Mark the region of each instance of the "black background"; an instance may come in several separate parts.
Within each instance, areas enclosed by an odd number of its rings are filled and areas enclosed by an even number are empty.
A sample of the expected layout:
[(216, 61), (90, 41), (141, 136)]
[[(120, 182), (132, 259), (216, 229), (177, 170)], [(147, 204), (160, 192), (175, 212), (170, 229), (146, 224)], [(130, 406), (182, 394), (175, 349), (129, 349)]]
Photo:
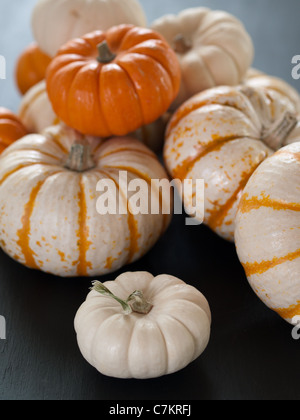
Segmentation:
[[(111, 379), (103, 376), (85, 362), (78, 349), (73, 322), (77, 310), (86, 297), (92, 279), (62, 279), (27, 269), (0, 252), (0, 314), (7, 319), (7, 340), (0, 340), (0, 399), (91, 400), (218, 400), (273, 399), (298, 400), (300, 396), (299, 381), (299, 342), (292, 339), (292, 327), (264, 306), (255, 295), (249, 286), (233, 245), (219, 238), (204, 226), (185, 226), (184, 216), (175, 216), (169, 230), (151, 252), (138, 262), (100, 281), (111, 280), (124, 271), (146, 270), (155, 275), (165, 273), (172, 274), (197, 287), (207, 298), (211, 307), (213, 319), (211, 341), (205, 353), (191, 365), (182, 371), (171, 376), (145, 381)], [(255, 66), (271, 74), (279, 76), (299, 89), (300, 81), (294, 81), (291, 76), (291, 58), (300, 53), (300, 32), (298, 23), (300, 4), (298, 0), (236, 0), (226, 1), (146, 0), (142, 2), (148, 16), (149, 22), (167, 12), (176, 12), (186, 7), (200, 5), (227, 10), (242, 19), (253, 38), (256, 49)], [(17, 110), (19, 98), (14, 86), (12, 71), (17, 55), (31, 39), (29, 16), (35, 0), (0, 0), (0, 53), (6, 56), (8, 77), (6, 81), (0, 81), (0, 104)]]

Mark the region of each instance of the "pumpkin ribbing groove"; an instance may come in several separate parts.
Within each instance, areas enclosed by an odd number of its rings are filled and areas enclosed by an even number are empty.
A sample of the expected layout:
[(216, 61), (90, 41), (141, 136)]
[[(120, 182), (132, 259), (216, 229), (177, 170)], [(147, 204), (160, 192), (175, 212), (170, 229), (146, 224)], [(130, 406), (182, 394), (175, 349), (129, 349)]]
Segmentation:
[(26, 203), (24, 212), (22, 218), (22, 228), (17, 231), (18, 240), (17, 243), (24, 257), (26, 265), (30, 268), (35, 269), (39, 269), (34, 257), (35, 253), (30, 246), (31, 220), (32, 213), (33, 213), (37, 197), (41, 190), (43, 186), (49, 178), (56, 175), (63, 171), (58, 171), (51, 174), (47, 174), (44, 179), (39, 181), (36, 185), (31, 191), (28, 202)]
[[(151, 182), (152, 182), (151, 178), (134, 168), (131, 167), (119, 166), (115, 169), (123, 170), (128, 172), (144, 180), (148, 185), (151, 189)], [(161, 235), (166, 231), (168, 223), (169, 218), (169, 214), (162, 214), (163, 218), (163, 221)], [(160, 208), (162, 212), (163, 210), (163, 200), (162, 193), (163, 192), (159, 191), (159, 196)]]
[[(127, 264), (131, 262), (132, 262), (134, 256), (139, 250), (138, 240), (140, 236), (138, 232), (137, 223), (137, 222), (134, 216), (130, 211), (128, 197), (126, 197), (127, 203), (127, 220), (130, 237), (130, 243), (128, 255), (128, 259)], [(125, 196), (115, 178), (109, 175), (106, 171), (100, 170), (98, 171), (103, 174), (107, 177), (107, 178), (112, 180), (115, 184), (117, 188), (117, 190), (121, 193), (124, 198)], [(107, 167), (107, 169), (119, 169), (117, 168), (111, 168)]]
[(188, 158), (180, 164), (172, 171), (173, 177), (181, 180), (184, 180), (193, 169), (196, 164), (205, 156), (213, 152), (222, 148), (227, 143), (243, 139), (249, 137), (229, 136), (227, 137), (221, 137), (212, 141), (208, 144), (201, 147), (199, 152), (192, 158)]
[(79, 205), (78, 224), (78, 232), (77, 230), (78, 244), (79, 256), (78, 260), (77, 271), (78, 276), (87, 276), (88, 272), (88, 268), (92, 269), (92, 263), (87, 261), (86, 256), (87, 252), (91, 246), (92, 242), (88, 241), (89, 231), (87, 224), (87, 205), (84, 186), (83, 180), (83, 176), (80, 174), (79, 178), (78, 207)]

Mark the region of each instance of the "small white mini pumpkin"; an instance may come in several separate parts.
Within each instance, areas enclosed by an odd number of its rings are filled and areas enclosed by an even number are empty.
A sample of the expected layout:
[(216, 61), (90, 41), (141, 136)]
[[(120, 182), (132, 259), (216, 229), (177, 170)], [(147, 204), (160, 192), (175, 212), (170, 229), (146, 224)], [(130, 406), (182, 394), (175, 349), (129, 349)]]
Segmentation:
[[(250, 284), (255, 292), (264, 303), (288, 322), (293, 323), (293, 318), (300, 315), (300, 182), (300, 143), (298, 142), (285, 147), (261, 164), (249, 181), (245, 189), (237, 212), (235, 238), (237, 250), (240, 260), (243, 265)], [(300, 141), (300, 132), (298, 139)]]
[(59, 119), (54, 112), (51, 104), (49, 100), (46, 88), (46, 81), (41, 81), (30, 89), (28, 91), (22, 98), (18, 113), (20, 118), (23, 123), (27, 128), (29, 132), (34, 133), (41, 133), (45, 129), (51, 126), (59, 123)]
[(176, 52), (181, 65), (182, 77), (181, 90), (173, 105), (174, 109), (196, 94), (213, 87), (223, 85), (233, 86), (241, 83), (252, 62), (254, 54), (253, 43), (242, 22), (230, 14), (223, 11), (216, 11), (201, 7), (183, 10), (178, 16), (174, 15), (163, 16), (152, 24), (152, 29), (163, 35)]
[(258, 70), (253, 68), (251, 68), (246, 75), (244, 82), (244, 84), (250, 87), (255, 88), (263, 88), (281, 95), (289, 99), (293, 104), (297, 113), (300, 114), (300, 96), (297, 90), (283, 79), (273, 76), (265, 74)]
[(104, 284), (94, 281), (94, 286), (87, 299), (79, 309), (75, 318), (75, 327), (79, 348), (85, 359), (100, 372), (104, 375), (119, 378), (149, 379), (173, 373), (184, 368), (202, 354), (209, 343), (211, 324), (211, 313), (207, 300), (197, 289), (170, 275), (161, 275), (156, 277), (146, 272), (124, 273), (115, 280)]
[(35, 39), (41, 50), (51, 57), (55, 55), (59, 48), (67, 42), (72, 39), (82, 36), (95, 30), (100, 30), (105, 31), (111, 27), (121, 24), (132, 24), (136, 26), (145, 27), (147, 23), (144, 11), (138, 0), (38, 0), (32, 15), (32, 28)]

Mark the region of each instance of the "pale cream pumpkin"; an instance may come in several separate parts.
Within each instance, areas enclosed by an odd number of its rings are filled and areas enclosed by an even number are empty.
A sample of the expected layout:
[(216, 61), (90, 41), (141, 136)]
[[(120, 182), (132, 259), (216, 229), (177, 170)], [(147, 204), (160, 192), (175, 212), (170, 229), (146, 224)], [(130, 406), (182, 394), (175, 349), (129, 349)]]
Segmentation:
[[(115, 281), (107, 282), (103, 285), (96, 281), (92, 290), (85, 301), (78, 311), (75, 320), (75, 327), (79, 347), (85, 359), (100, 372), (105, 375), (120, 378), (150, 379), (173, 373), (184, 368), (201, 355), (209, 343), (211, 324), (211, 314), (209, 305), (205, 297), (197, 289), (170, 275), (162, 275), (155, 277), (147, 272), (123, 273)], [(111, 294), (123, 301), (113, 300)]]
[(48, 97), (45, 81), (41, 81), (29, 90), (22, 98), (18, 113), (19, 117), (23, 123), (31, 133), (41, 133), (45, 129), (51, 126), (59, 123), (59, 119), (54, 112)]
[[(59, 125), (50, 128), (40, 135), (30, 135), (15, 143), (3, 153), (0, 163), (0, 216), (1, 230), (0, 239), (3, 250), (13, 258), (31, 268), (38, 269), (60, 276), (92, 276), (106, 274), (136, 260), (146, 253), (157, 241), (169, 225), (171, 214), (163, 215), (161, 209), (167, 197), (163, 197), (157, 188), (146, 192), (157, 206), (159, 214), (132, 214), (129, 198), (134, 194), (129, 191), (126, 199), (126, 189), (131, 180), (142, 180), (149, 185), (152, 179), (166, 179), (167, 174), (155, 155), (137, 140), (130, 138), (116, 138), (106, 141), (94, 138), (85, 138), (69, 128)], [(108, 193), (125, 209), (124, 214), (120, 214), (118, 205), (116, 214), (99, 214), (97, 202), (104, 192), (97, 192), (97, 184), (99, 180), (108, 180), (115, 188), (115, 192), (109, 186)], [(119, 179), (120, 170), (122, 174), (122, 185)]]
[(298, 142), (285, 147), (280, 150), (261, 165), (250, 179), (243, 193), (236, 218), (236, 226), (235, 237), (237, 250), (240, 260), (243, 265), (250, 284), (255, 292), (264, 303), (288, 322), (293, 323), (293, 318), (298, 316), (297, 323), (300, 315), (300, 196), (299, 188), (300, 170), (300, 131), (298, 137)]
[[(60, 123), (59, 119), (55, 114), (48, 96), (46, 86), (46, 82), (42, 81), (30, 89), (22, 98), (18, 113), (19, 117), (30, 133), (40, 133), (47, 128)], [(153, 151), (157, 153), (161, 151), (163, 147), (165, 131), (168, 123), (171, 117), (171, 113), (167, 112), (155, 122), (151, 124), (143, 126), (129, 135), (139, 140)]]
[[(205, 91), (185, 103), (174, 115), (168, 127), (164, 152), (164, 158), (166, 166), (171, 176), (180, 180), (189, 179), (196, 180), (202, 178), (205, 182), (205, 223), (221, 236), (229, 240), (234, 240), (235, 217), (239, 201), (244, 188), (252, 174), (263, 161), (281, 147), (297, 140), (300, 127), (294, 104), (281, 95), (268, 89), (260, 88), (255, 89), (247, 86), (238, 87), (220, 87)], [(184, 202), (189, 203), (193, 199), (188, 194), (183, 196)], [(187, 213), (189, 208), (187, 204)]]
[(55, 55), (59, 48), (67, 42), (72, 39), (82, 36), (95, 30), (100, 30), (105, 31), (114, 26), (121, 24), (132, 24), (136, 26), (145, 27), (147, 24), (145, 14), (141, 5), (138, 0), (38, 0), (32, 15), (32, 28), (35, 39), (41, 50), (51, 57)]
[(223, 11), (215, 11), (205, 8), (193, 8), (182, 11), (178, 16), (172, 15), (163, 16), (152, 24), (152, 28), (163, 35), (176, 52), (180, 62), (182, 71), (182, 83), (179, 95), (172, 108), (176, 108), (194, 95), (206, 89), (222, 85), (236, 85), (242, 82), (253, 60), (254, 50), (251, 38), (242, 23), (235, 17)]
[(292, 86), (284, 80), (280, 78), (265, 74), (257, 69), (251, 68), (246, 75), (244, 82), (244, 84), (251, 87), (258, 88), (262, 87), (276, 92), (288, 98), (294, 105), (297, 113), (300, 114), (300, 96), (297, 90)]

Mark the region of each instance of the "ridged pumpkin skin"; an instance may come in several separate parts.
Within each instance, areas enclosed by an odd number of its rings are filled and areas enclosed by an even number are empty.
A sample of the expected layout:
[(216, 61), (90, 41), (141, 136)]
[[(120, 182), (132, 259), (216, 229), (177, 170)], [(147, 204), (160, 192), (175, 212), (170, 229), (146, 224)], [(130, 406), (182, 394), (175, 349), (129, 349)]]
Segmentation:
[(41, 51), (36, 43), (33, 43), (28, 46), (20, 56), (17, 62), (15, 73), (16, 82), (19, 90), (23, 96), (28, 90), (41, 81), (45, 78), (46, 72), (51, 60), (49, 56), (45, 54)]
[(167, 15), (160, 18), (151, 25), (152, 29), (163, 35), (176, 52), (181, 66), (182, 80), (180, 92), (173, 105), (174, 109), (193, 96), (207, 89), (222, 85), (228, 85), (233, 86), (241, 83), (253, 60), (254, 52), (253, 43), (242, 22), (227, 12), (212, 10), (200, 7), (183, 10), (179, 15)]
[[(251, 176), (261, 163), (283, 145), (296, 141), (300, 128), (300, 124), (297, 120), (295, 106), (289, 100), (276, 92), (265, 89), (256, 89), (247, 87), (221, 87), (208, 90), (187, 101), (174, 115), (168, 127), (164, 152), (164, 158), (166, 166), (171, 176), (180, 180), (189, 179), (205, 179), (205, 222), (214, 231), (225, 239), (234, 241), (235, 217), (238, 204), (244, 188)], [(287, 116), (291, 116), (297, 126), (286, 135), (282, 135), (283, 130), (278, 129)], [(189, 202), (192, 198), (184, 195), (184, 201)], [(280, 137), (271, 137), (280, 130)]]
[[(31, 133), (40, 133), (50, 126), (59, 124), (59, 119), (55, 114), (48, 96), (46, 86), (46, 82), (42, 81), (30, 89), (22, 98), (18, 113), (21, 120)], [(166, 127), (172, 115), (168, 112), (153, 123), (142, 127), (135, 131), (130, 133), (130, 137), (136, 138), (156, 153), (161, 152), (164, 142), (164, 138)]]
[(60, 47), (73, 38), (80, 37), (90, 32), (97, 30), (105, 31), (116, 25), (125, 24), (132, 24), (136, 26), (146, 27), (147, 23), (144, 11), (138, 0), (42, 0), (38, 0), (33, 10), (32, 17), (32, 28), (35, 39), (42, 50), (50, 56), (53, 57), (57, 52)]
[(41, 133), (45, 129), (51, 126), (59, 123), (59, 119), (54, 112), (50, 101), (48, 97), (45, 80), (42, 80), (30, 89), (22, 98), (18, 112), (19, 117), (21, 120), (31, 133)]
[[(78, 139), (78, 134), (69, 128), (59, 125), (48, 129), (41, 135), (29, 135), (16, 143), (4, 152), (0, 161), (0, 202), (1, 246), (6, 253), (16, 260), (30, 268), (37, 269), (63, 277), (104, 275), (138, 259), (154, 245), (169, 225), (171, 215), (153, 214), (146, 215), (118, 214), (100, 215), (97, 211), (97, 200), (102, 194), (95, 189), (99, 180), (108, 179), (121, 191), (121, 201), (126, 211), (127, 205), (124, 187), (119, 185), (119, 172), (124, 171), (128, 176), (128, 182), (134, 179), (144, 179), (149, 185), (152, 179), (166, 179), (167, 174), (154, 154), (137, 140), (129, 138), (116, 138), (105, 141), (94, 138), (86, 138), (90, 145), (95, 165), (94, 169), (78, 172), (68, 169), (66, 165), (72, 144)], [(153, 200), (160, 206), (166, 198), (161, 196), (159, 191), (154, 190)]]
[(245, 79), (244, 84), (250, 87), (257, 88), (264, 88), (268, 90), (274, 91), (286, 97), (294, 104), (296, 112), (300, 115), (300, 96), (297, 90), (283, 79), (266, 74), (265, 74), (258, 70), (253, 68), (248, 71)]
[[(121, 25), (110, 29), (106, 33), (97, 31), (80, 38), (71, 41), (60, 49), (57, 55), (53, 60), (47, 72), (47, 89), (54, 111), (61, 120), (69, 126), (84, 134), (103, 137), (109, 137), (113, 135), (126, 135), (145, 125), (152, 123), (164, 114), (178, 94), (181, 74), (179, 64), (174, 52), (160, 35), (150, 30), (129, 25)], [(107, 63), (100, 63), (97, 59), (98, 54), (97, 46), (105, 40), (115, 57)]]
[(237, 250), (240, 260), (244, 267), (249, 282), (254, 291), (263, 302), (288, 322), (292, 323), (294, 316), (300, 316), (300, 196), (299, 188), (300, 170), (300, 132), (298, 142), (283, 148), (264, 162), (250, 179), (243, 193), (236, 218), (236, 225), (235, 238)]
[(19, 118), (12, 112), (6, 108), (0, 107), (0, 154), (10, 145), (17, 140), (28, 134), (27, 128), (23, 124)]
[(79, 347), (86, 360), (100, 372), (105, 375), (118, 378), (150, 379), (173, 373), (184, 368), (201, 355), (206, 348), (210, 339), (211, 321), (211, 314), (209, 305), (205, 297), (197, 289), (170, 275), (162, 275), (155, 277), (149, 273), (143, 272), (123, 273), (114, 281), (106, 282), (105, 286), (119, 298), (126, 300), (130, 294), (137, 290), (142, 292), (146, 300), (154, 306), (149, 314), (132, 313), (125, 315), (121, 305), (113, 299), (100, 295), (96, 290), (91, 292), (76, 314), (75, 327)]

